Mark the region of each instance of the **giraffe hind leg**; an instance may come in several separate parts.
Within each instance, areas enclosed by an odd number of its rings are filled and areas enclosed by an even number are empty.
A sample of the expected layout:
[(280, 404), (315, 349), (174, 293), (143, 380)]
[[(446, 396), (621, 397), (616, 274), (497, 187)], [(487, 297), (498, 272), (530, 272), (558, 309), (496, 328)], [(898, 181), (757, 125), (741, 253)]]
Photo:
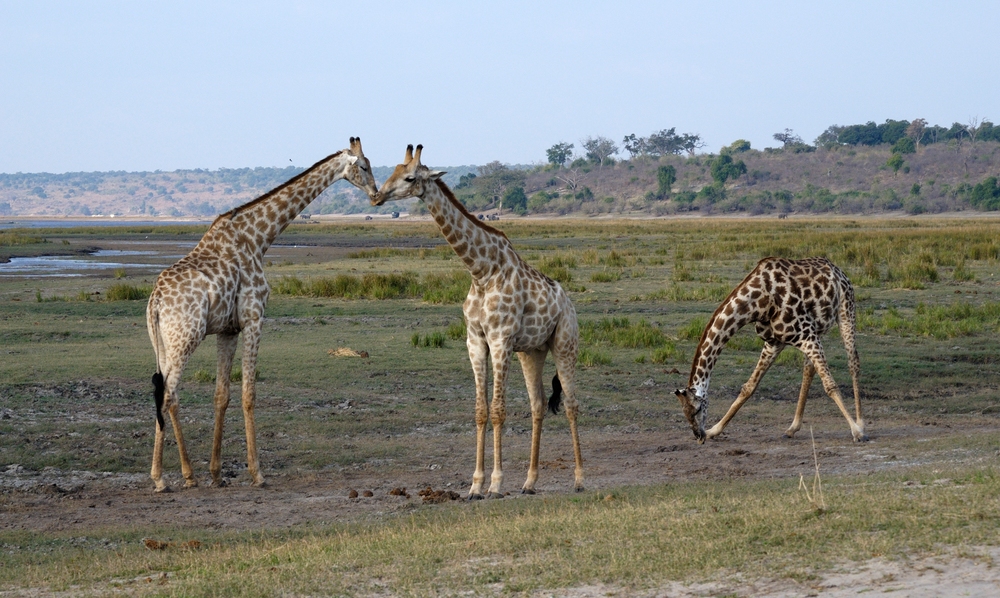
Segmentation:
[[(528, 392), (532, 419), (532, 433), (528, 472), (525, 483), (522, 487), (522, 494), (534, 494), (538, 475), (538, 468), (541, 436), (546, 406), (542, 381), (542, 373), (547, 350), (523, 352), (517, 354), (520, 361)], [(558, 409), (558, 398), (554, 395), (556, 401), (554, 409)], [(549, 408), (553, 409), (553, 401), (549, 400)]]
[(584, 488), (584, 480), (583, 461), (577, 424), (577, 419), (579, 407), (575, 391), (575, 370), (577, 354), (575, 341), (569, 350), (559, 352), (554, 354), (559, 382), (559, 386), (565, 395), (564, 403), (567, 418), (569, 423), (575, 464), (574, 473), (574, 492), (582, 492)]

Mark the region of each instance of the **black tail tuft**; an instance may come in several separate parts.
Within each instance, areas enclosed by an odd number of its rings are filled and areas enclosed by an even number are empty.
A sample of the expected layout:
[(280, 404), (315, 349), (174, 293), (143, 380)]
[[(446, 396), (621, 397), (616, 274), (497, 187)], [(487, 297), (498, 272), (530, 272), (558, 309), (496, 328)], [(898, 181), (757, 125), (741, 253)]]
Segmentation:
[(163, 375), (159, 372), (156, 372), (152, 377), (152, 382), (154, 386), (154, 398), (156, 409), (156, 420), (160, 430), (166, 429), (165, 428), (164, 420), (162, 414), (162, 409), (164, 401), (165, 388)]
[(554, 414), (558, 414), (561, 401), (562, 388), (559, 380), (558, 375), (554, 375), (552, 382), (553, 392), (548, 402), (549, 410)]

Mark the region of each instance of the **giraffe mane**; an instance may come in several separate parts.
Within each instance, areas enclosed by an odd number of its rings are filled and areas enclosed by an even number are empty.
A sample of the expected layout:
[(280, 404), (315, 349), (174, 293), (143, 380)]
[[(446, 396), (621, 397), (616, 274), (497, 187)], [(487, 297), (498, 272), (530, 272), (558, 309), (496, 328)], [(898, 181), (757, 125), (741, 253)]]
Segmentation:
[(738, 292), (742, 285), (742, 283), (735, 288), (729, 294), (720, 304), (709, 319), (700, 337), (692, 364), (692, 368), (689, 377), (687, 388), (693, 388), (695, 374), (697, 370), (698, 358), (703, 347), (707, 336), (712, 328), (712, 324), (719, 315)]
[(341, 154), (347, 150), (341, 150), (320, 160), (311, 166), (282, 184), (266, 192), (262, 195), (250, 201), (217, 216), (210, 227), (211, 228), (221, 219), (231, 219), (242, 211), (265, 201), (271, 198), (295, 183), (319, 167), (333, 158)]
[(439, 189), (452, 204), (467, 218), (473, 222), (473, 224), (490, 233), (500, 236), (509, 241), (504, 232), (488, 225), (481, 221), (469, 212), (467, 208), (460, 202), (444, 182), (440, 180), (434, 180)]

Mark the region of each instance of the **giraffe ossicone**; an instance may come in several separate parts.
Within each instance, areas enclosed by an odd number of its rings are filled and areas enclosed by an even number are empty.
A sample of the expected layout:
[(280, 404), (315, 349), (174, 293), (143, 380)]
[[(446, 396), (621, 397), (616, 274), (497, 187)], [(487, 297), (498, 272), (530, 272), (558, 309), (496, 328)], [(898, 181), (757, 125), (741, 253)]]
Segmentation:
[(151, 475), (158, 493), (169, 489), (162, 475), (162, 456), (164, 441), (163, 409), (169, 415), (177, 442), (185, 487), (197, 486), (180, 426), (177, 388), (187, 361), (207, 335), (217, 335), (217, 369), (214, 399), (215, 421), (210, 470), (213, 485), (225, 485), (221, 473), (221, 450), (224, 416), (229, 402), (231, 370), (239, 336), (243, 333), (242, 374), (242, 402), (246, 433), (248, 471), (254, 485), (263, 485), (264, 479), (259, 467), (254, 417), (256, 362), (269, 287), (264, 275), (263, 256), (275, 239), (320, 193), (337, 180), (345, 179), (374, 198), (377, 188), (359, 138), (351, 137), (349, 148), (327, 157), (275, 189), (216, 218), (195, 248), (186, 256), (160, 274), (151, 293), (147, 307), (147, 329), (155, 352), (156, 370), (153, 379), (156, 410), (156, 429)]
[[(855, 340), (855, 302), (853, 286), (842, 270), (824, 257), (799, 260), (770, 257), (761, 260), (750, 274), (730, 293), (713, 314), (703, 332), (695, 352), (687, 388), (675, 391), (684, 414), (699, 442), (718, 436), (756, 389), (762, 377), (783, 349), (790, 344), (804, 353), (803, 379), (794, 418), (784, 436), (791, 437), (800, 429), (808, 391), (815, 374), (819, 373), (825, 390), (846, 418), (855, 441), (868, 441), (861, 412), (859, 384), (860, 365)], [(754, 371), (723, 418), (712, 428), (705, 430), (708, 410), (708, 390), (712, 371), (725, 344), (740, 328), (753, 321), (757, 334), (765, 343)], [(855, 401), (855, 419), (848, 413), (839, 389), (829, 370), (820, 338), (834, 326), (838, 325), (847, 354)]]
[[(574, 489), (583, 490), (582, 458), (576, 422), (578, 411), (574, 378), (578, 347), (578, 326), (574, 305), (560, 285), (522, 260), (504, 233), (481, 222), (467, 211), (441, 179), (443, 172), (431, 170), (420, 163), (422, 146), (406, 148), (404, 162), (397, 166), (372, 201), (373, 205), (415, 196), (423, 201), (449, 244), (465, 264), (472, 276), (472, 284), (463, 306), (467, 329), (467, 346), (476, 384), (476, 418), (477, 432), (476, 465), (469, 498), (483, 498), (485, 434), (488, 415), (493, 427), (494, 467), (486, 496), (502, 497), (502, 430), (506, 415), (505, 394), (511, 354), (516, 353), (521, 364), (527, 387), (532, 415), (532, 437), (528, 474), (521, 492), (534, 494), (537, 481), (541, 431), (546, 408), (556, 413), (564, 393), (575, 459)], [(543, 365), (549, 350), (553, 355), (557, 372), (553, 380), (553, 394), (546, 404), (542, 378)], [(487, 406), (487, 368), (491, 360), (493, 371), (493, 394), (491, 403)]]

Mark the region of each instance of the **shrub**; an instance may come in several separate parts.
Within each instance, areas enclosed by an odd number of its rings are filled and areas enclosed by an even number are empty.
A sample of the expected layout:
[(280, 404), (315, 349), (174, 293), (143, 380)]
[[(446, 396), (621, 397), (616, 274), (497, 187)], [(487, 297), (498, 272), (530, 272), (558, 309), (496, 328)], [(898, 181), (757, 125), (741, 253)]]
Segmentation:
[(148, 298), (151, 292), (151, 287), (130, 285), (126, 283), (121, 283), (113, 285), (106, 290), (104, 298), (108, 301), (144, 300)]

